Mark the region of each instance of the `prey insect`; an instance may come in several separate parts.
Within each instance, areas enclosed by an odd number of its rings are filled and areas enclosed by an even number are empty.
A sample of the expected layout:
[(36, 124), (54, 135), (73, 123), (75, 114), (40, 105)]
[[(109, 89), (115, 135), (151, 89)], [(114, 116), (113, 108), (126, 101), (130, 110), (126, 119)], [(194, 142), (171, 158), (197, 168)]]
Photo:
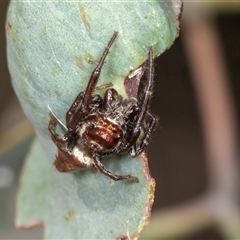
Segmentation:
[(154, 71), (152, 47), (149, 48), (148, 57), (147, 61), (143, 64), (143, 70), (146, 75), (147, 80), (144, 84), (143, 96), (139, 94), (138, 99), (133, 98), (125, 99), (113, 88), (111, 88), (107, 85), (103, 97), (98, 94), (93, 93), (95, 89), (106, 57), (113, 43), (117, 36), (117, 32), (114, 32), (98, 63), (92, 73), (89, 80), (85, 91), (80, 92), (66, 113), (66, 133), (61, 137), (56, 131), (57, 124), (62, 124), (51, 111), (50, 113), (49, 130), (53, 141), (57, 147), (58, 151), (54, 164), (58, 171), (65, 172), (91, 167), (103, 174), (116, 181), (127, 179), (137, 182), (138, 178), (129, 174), (127, 175), (118, 175), (107, 169), (102, 163), (102, 159), (106, 156), (114, 153), (123, 154), (128, 153), (133, 157), (137, 156), (146, 149), (153, 130), (157, 122), (157, 118), (148, 111), (153, 90), (153, 81)]

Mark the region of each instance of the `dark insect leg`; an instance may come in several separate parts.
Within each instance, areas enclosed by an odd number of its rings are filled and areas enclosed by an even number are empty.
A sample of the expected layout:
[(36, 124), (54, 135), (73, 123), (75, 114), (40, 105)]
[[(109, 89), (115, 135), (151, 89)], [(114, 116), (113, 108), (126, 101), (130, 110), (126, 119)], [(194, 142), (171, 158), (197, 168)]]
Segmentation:
[(133, 139), (135, 135), (139, 135), (138, 133), (141, 125), (145, 117), (147, 111), (149, 107), (150, 101), (152, 95), (153, 89), (153, 79), (154, 75), (153, 62), (153, 57), (152, 48), (149, 48), (149, 57), (148, 62), (149, 62), (147, 78), (148, 83), (144, 91), (145, 93), (143, 94), (145, 94), (141, 103), (138, 104), (141, 104), (141, 109), (135, 128), (133, 132), (133, 137), (132, 137)]
[[(96, 87), (97, 82), (99, 78), (104, 61), (109, 51), (109, 50), (113, 43), (117, 35), (117, 32), (114, 32), (114, 33), (110, 40), (101, 57), (97, 65), (91, 75), (87, 86), (85, 91), (84, 92), (81, 103), (79, 104), (82, 106), (77, 106), (75, 109), (75, 112), (73, 113), (73, 117), (70, 118), (67, 124), (68, 128), (74, 129), (77, 125), (81, 119), (88, 111), (88, 104), (90, 103), (92, 95), (93, 92)], [(77, 96), (76, 100), (77, 99), (80, 98), (81, 100), (81, 96)], [(72, 104), (75, 105), (75, 102)], [(80, 111), (76, 111), (77, 109)], [(83, 92), (79, 93), (82, 94), (82, 93)]]
[(154, 75), (153, 56), (152, 48), (149, 48), (149, 54), (147, 72), (147, 84), (144, 90), (144, 94), (143, 99), (139, 99), (138, 104), (140, 108), (140, 111), (134, 128), (132, 132), (132, 134), (127, 144), (122, 149), (122, 151), (129, 149), (130, 147), (134, 145), (140, 134), (140, 129), (142, 124), (144, 120), (149, 107), (150, 102), (153, 90), (153, 79)]
[(103, 108), (106, 112), (109, 109), (113, 108), (115, 104), (119, 104), (121, 102), (121, 98), (115, 89), (111, 88), (109, 89), (107, 89), (104, 95), (103, 104)]
[[(67, 128), (70, 128), (69, 123), (71, 124), (72, 123), (76, 113), (78, 113), (79, 109), (80, 109), (82, 100), (84, 95), (84, 92), (80, 92), (79, 95), (78, 95), (69, 109), (66, 114), (66, 122)], [(112, 86), (112, 83), (109, 83), (99, 86), (96, 87), (95, 90), (100, 90), (108, 88)], [(92, 103), (92, 98), (91, 101)]]
[(135, 119), (138, 114), (140, 111), (140, 110), (136, 104), (135, 102), (128, 102), (126, 106), (126, 109), (122, 114), (127, 117), (126, 118), (125, 122), (127, 131), (125, 135), (122, 140), (121, 145), (118, 147), (117, 152), (118, 153), (125, 153), (129, 152), (129, 150), (134, 143), (134, 141), (130, 146), (129, 143), (130, 138), (131, 140), (133, 130), (135, 127), (136, 121)]
[(138, 178), (134, 176), (128, 175), (117, 175), (106, 169), (103, 165), (98, 158), (99, 157), (93, 157), (94, 165), (93, 165), (95, 169), (99, 171), (101, 173), (116, 181), (127, 179), (135, 182), (138, 182)]
[(97, 94), (95, 94), (92, 98), (90, 103), (89, 104), (89, 111), (94, 112), (102, 106), (103, 100), (101, 96)]
[(84, 96), (83, 102), (82, 104), (86, 107), (91, 98), (92, 93), (96, 86), (98, 79), (100, 75), (101, 70), (104, 63), (104, 61), (109, 51), (109, 50), (113, 43), (117, 35), (117, 32), (114, 32), (114, 33), (110, 40), (101, 57), (96, 67), (92, 73), (86, 89)]
[(148, 144), (153, 131), (155, 128), (158, 118), (153, 115), (149, 113), (148, 114), (148, 115), (150, 118), (149, 124), (144, 128), (145, 133), (146, 132), (144, 137), (141, 142), (139, 148), (138, 146), (137, 148), (135, 143), (131, 148), (130, 154), (133, 158), (134, 157), (138, 155), (142, 152), (144, 151)]
[(74, 121), (76, 113), (78, 113), (81, 106), (81, 104), (84, 94), (84, 92), (80, 92), (79, 95), (78, 95), (69, 109), (66, 114), (66, 124), (67, 128), (71, 128), (74, 124), (75, 125)]

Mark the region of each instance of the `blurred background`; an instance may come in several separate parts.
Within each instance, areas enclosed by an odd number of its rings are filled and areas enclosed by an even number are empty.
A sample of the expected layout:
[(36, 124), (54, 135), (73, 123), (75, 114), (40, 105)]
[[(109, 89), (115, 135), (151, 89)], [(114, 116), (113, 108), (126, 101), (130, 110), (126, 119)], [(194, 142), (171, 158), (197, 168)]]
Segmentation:
[[(201, 2), (185, 1), (180, 36), (171, 48), (156, 60), (155, 90), (152, 105), (152, 112), (160, 117), (158, 128), (155, 132), (148, 150), (149, 163), (151, 172), (157, 183), (155, 202), (153, 206), (153, 214), (149, 227), (143, 232), (143, 238), (172, 239), (240, 239), (240, 218), (239, 185), (240, 181), (239, 154), (239, 140), (240, 82), (240, 2), (226, 1), (207, 1)], [(24, 115), (12, 88), (6, 60), (5, 23), (8, 1), (0, 1), (0, 79), (1, 83), (0, 92), (0, 239), (41, 239), (43, 235), (43, 229), (21, 230), (14, 230), (14, 212), (18, 181), (22, 165), (34, 135), (33, 128)]]

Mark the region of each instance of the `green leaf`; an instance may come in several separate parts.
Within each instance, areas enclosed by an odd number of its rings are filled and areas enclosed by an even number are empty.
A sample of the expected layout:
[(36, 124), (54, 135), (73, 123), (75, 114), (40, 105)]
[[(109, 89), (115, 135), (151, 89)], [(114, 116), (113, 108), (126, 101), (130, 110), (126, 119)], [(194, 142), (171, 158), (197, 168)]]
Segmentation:
[[(147, 163), (145, 158), (138, 160), (117, 157), (113, 160), (121, 162), (120, 170), (123, 172), (129, 172), (129, 165), (134, 168), (140, 180), (138, 184), (126, 181), (115, 182), (100, 174), (94, 174), (89, 171), (84, 171), (72, 174), (66, 174), (56, 173), (59, 177), (52, 173), (52, 167), (47, 160), (45, 155), (38, 141), (35, 141), (27, 158), (20, 183), (20, 190), (18, 195), (16, 224), (18, 228), (27, 227), (31, 227), (44, 224), (46, 227), (46, 238), (63, 239), (114, 239), (118, 237), (130, 235), (132, 238), (138, 236), (149, 217), (153, 198), (155, 183), (145, 171)], [(119, 170), (111, 158), (104, 161), (105, 165), (115, 171)]]
[[(127, 99), (127, 94), (124, 84), (124, 80), (131, 70), (138, 68), (147, 58), (149, 46), (153, 46), (154, 56), (158, 56), (170, 46), (178, 35), (181, 6), (181, 0), (151, 1), (40, 1), (22, 1), (12, 0), (9, 6), (6, 28), (7, 32), (7, 50), (9, 67), (14, 88), (26, 115), (34, 125), (40, 143), (35, 143), (29, 156), (23, 174), (18, 199), (17, 217), (16, 222), (18, 227), (25, 227), (43, 223), (45, 227), (45, 237), (58, 239), (69, 238), (91, 238), (114, 239), (126, 236), (137, 239), (149, 219), (155, 184), (149, 173), (146, 156), (142, 155), (135, 158), (125, 155), (119, 156), (115, 155), (103, 160), (103, 164), (109, 169), (119, 174), (130, 174), (139, 177), (139, 183), (134, 183), (127, 181), (116, 182), (99, 173), (94, 173), (90, 170), (81, 171), (74, 173), (60, 173), (55, 170), (52, 163), (57, 150), (50, 138), (47, 128), (49, 120), (49, 106), (57, 117), (64, 122), (66, 112), (79, 92), (84, 90), (88, 81), (89, 77), (114, 31), (119, 33), (106, 59), (98, 85), (111, 82), (116, 90)], [(39, 145), (41, 145), (47, 157), (46, 158)]]

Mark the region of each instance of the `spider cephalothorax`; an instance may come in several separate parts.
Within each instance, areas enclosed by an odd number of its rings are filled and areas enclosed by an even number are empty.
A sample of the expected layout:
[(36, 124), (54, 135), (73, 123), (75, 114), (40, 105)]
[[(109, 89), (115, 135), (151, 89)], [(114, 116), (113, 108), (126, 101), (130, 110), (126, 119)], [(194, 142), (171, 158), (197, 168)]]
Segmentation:
[(102, 55), (96, 67), (92, 73), (87, 86), (84, 92), (80, 92), (69, 109), (66, 114), (66, 132), (61, 138), (56, 132), (56, 127), (59, 121), (51, 111), (50, 114), (50, 119), (48, 128), (51, 134), (51, 138), (58, 148), (58, 153), (54, 163), (57, 169), (62, 172), (66, 172), (88, 167), (92, 167), (114, 180), (118, 180), (129, 179), (134, 181), (138, 181), (137, 177), (129, 175), (116, 175), (104, 167), (101, 162), (103, 157), (112, 153), (128, 153), (133, 157), (141, 153), (145, 149), (148, 144), (149, 139), (157, 121), (156, 117), (149, 112), (149, 106), (153, 88), (153, 58), (152, 49), (149, 47), (149, 55), (148, 59), (144, 64), (142, 68), (146, 74), (147, 80), (144, 87), (143, 95), (137, 99), (133, 98), (123, 100), (122, 96), (113, 88), (108, 88), (103, 97), (97, 94), (93, 94), (105, 59), (111, 46), (117, 35), (116, 31), (112, 37)]

